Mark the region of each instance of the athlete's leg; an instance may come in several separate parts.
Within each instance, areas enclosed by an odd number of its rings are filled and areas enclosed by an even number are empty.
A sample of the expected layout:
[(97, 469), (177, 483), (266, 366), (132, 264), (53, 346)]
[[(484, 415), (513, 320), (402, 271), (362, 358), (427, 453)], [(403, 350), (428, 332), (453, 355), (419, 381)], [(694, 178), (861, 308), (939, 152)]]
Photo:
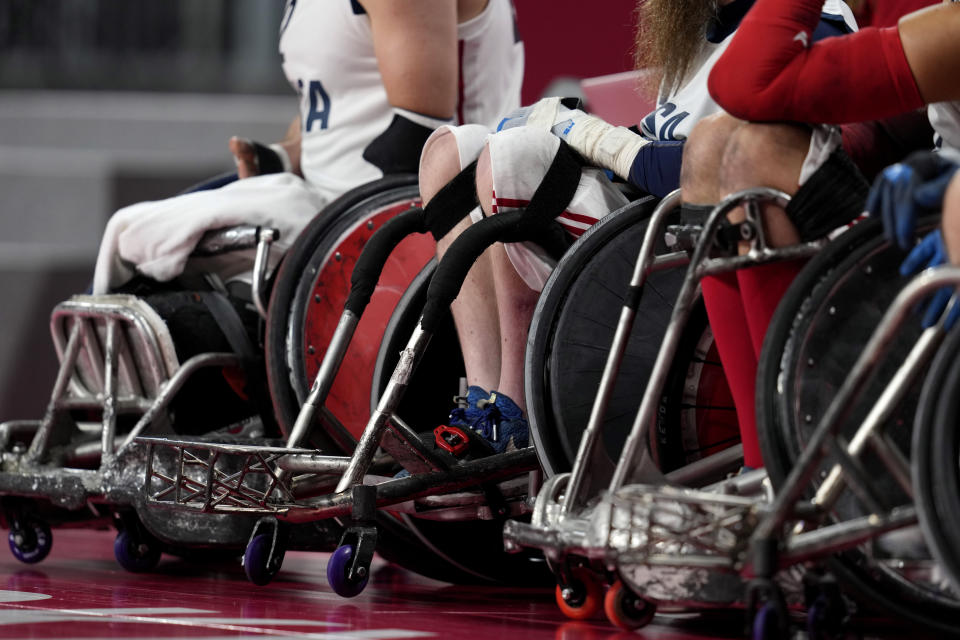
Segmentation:
[[(488, 391), (496, 387), (500, 373), (500, 351), (499, 322), (494, 302), (495, 296), (489, 251), (480, 257), (468, 273), (458, 296), (450, 306), (462, 349), (468, 385), (480, 387)], [(468, 164), (473, 161), (473, 150), (464, 148), (472, 145), (462, 142), (451, 128), (441, 128), (430, 137), (424, 147), (419, 173), (421, 196), (425, 205)], [(442, 257), (453, 242), (473, 222), (467, 216), (437, 243), (438, 259)]]

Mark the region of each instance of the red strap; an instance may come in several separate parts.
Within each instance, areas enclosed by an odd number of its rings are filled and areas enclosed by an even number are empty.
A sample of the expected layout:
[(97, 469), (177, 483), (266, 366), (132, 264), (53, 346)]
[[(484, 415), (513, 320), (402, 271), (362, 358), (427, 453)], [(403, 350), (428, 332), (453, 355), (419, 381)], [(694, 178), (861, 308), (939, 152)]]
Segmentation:
[(812, 34), (820, 18), (822, 0), (757, 0), (709, 75), (708, 88), (714, 99), (731, 114), (742, 119), (756, 121), (788, 121), (837, 124), (882, 118), (915, 109), (924, 104), (906, 59), (897, 28), (867, 28), (851, 35), (827, 38), (813, 43)]

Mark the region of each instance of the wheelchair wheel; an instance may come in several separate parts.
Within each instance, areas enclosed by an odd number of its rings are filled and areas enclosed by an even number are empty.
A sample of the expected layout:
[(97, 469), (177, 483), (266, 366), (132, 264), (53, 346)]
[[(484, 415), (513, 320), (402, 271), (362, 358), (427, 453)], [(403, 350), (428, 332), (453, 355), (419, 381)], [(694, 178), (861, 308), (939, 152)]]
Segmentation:
[[(548, 476), (571, 470), (591, 410), (630, 280), (654, 202), (648, 199), (632, 203), (600, 220), (584, 233), (562, 258), (543, 289), (530, 329), (526, 354), (525, 381), (531, 431), (542, 466)], [(664, 473), (740, 442), (735, 410), (717, 355), (703, 305), (699, 302), (688, 321), (661, 402), (655, 427), (650, 429), (650, 450)], [(603, 425), (604, 446), (609, 459), (609, 473), (613, 470), (636, 415), (651, 370), (658, 353), (686, 269), (673, 269), (650, 274)], [(657, 253), (666, 253), (666, 247), (661, 244)]]
[(960, 384), (960, 332), (953, 331), (941, 347), (926, 377), (919, 404), (913, 442), (912, 478), (917, 506), (926, 541), (936, 559), (945, 572), (955, 593), (960, 594), (960, 463), (960, 433), (956, 427), (960, 410)]
[[(904, 254), (884, 241), (880, 221), (872, 220), (860, 223), (833, 241), (802, 270), (780, 303), (768, 330), (758, 368), (757, 406), (758, 434), (766, 468), (775, 488), (779, 489), (887, 308), (905, 281), (897, 272)], [(936, 586), (911, 570), (913, 564), (896, 555), (902, 550), (883, 549), (875, 543), (834, 556), (830, 561), (832, 569), (856, 598), (869, 608), (943, 630), (954, 630), (960, 603), (944, 596)], [(860, 399), (876, 398), (920, 333), (919, 321), (904, 325), (894, 348), (879, 364), (876, 375)], [(909, 456), (912, 418), (918, 404), (918, 389), (911, 390), (884, 428), (904, 454)], [(908, 504), (909, 500), (878, 458), (867, 452), (862, 461), (886, 507)], [(833, 515), (841, 521), (867, 514), (866, 509), (847, 491), (835, 505)], [(869, 410), (868, 402), (861, 401), (852, 409), (840, 434), (848, 440)], [(815, 478), (824, 478), (834, 460), (828, 456)], [(929, 219), (920, 231), (931, 227)]]
[[(549, 585), (554, 579), (542, 559), (525, 554), (509, 554), (504, 551), (502, 533), (503, 522), (498, 520), (439, 521), (403, 515), (401, 519), (430, 553), (457, 569), (456, 583), (502, 582), (517, 585)], [(459, 391), (459, 379), (466, 374), (452, 316), (448, 316), (435, 333), (407, 387), (396, 413), (417, 431), (427, 431), (447, 421), (453, 398)], [(430, 262), (414, 280), (398, 304), (384, 335), (374, 374), (374, 393), (369, 399), (371, 409), (375, 407), (380, 395), (387, 385), (402, 351), (419, 320), (426, 299), (427, 287), (437, 264), (435, 260)], [(407, 559), (400, 557), (395, 561), (407, 567)]]
[[(354, 189), (332, 203), (313, 219), (288, 252), (276, 276), (269, 307), (266, 335), (266, 355), (269, 387), (278, 422), (283, 433), (289, 434), (303, 401), (307, 395), (341, 315), (350, 287), (350, 278), (355, 261), (369, 237), (389, 219), (419, 203), (416, 175), (390, 176)], [(401, 294), (434, 252), (433, 239), (418, 234), (404, 240), (387, 262), (377, 288), (359, 324), (338, 376), (325, 404), (355, 440), (360, 436), (369, 417), (370, 380), (384, 328)]]

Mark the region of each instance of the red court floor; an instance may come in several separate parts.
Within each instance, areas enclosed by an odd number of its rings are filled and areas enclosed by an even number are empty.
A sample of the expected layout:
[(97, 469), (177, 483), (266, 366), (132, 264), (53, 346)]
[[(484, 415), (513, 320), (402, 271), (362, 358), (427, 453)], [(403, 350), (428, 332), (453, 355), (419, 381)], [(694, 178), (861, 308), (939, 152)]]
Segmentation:
[[(238, 562), (202, 567), (167, 555), (152, 574), (128, 574), (115, 563), (112, 551), (114, 535), (111, 531), (57, 530), (51, 555), (39, 565), (24, 565), (7, 553), (0, 554), (0, 638), (90, 639), (97, 638), (244, 638), (261, 640), (280, 638), (319, 640), (434, 638), (484, 638), (590, 640), (629, 638), (680, 640), (741, 637), (740, 616), (658, 616), (653, 625), (635, 633), (617, 632), (604, 619), (589, 623), (568, 622), (554, 605), (552, 591), (486, 587), (457, 587), (423, 578), (377, 559), (369, 586), (356, 598), (346, 600), (332, 593), (325, 581), (326, 554), (289, 552), (277, 580), (263, 588), (248, 583)], [(880, 638), (910, 637), (916, 640), (919, 635), (887, 630)]]

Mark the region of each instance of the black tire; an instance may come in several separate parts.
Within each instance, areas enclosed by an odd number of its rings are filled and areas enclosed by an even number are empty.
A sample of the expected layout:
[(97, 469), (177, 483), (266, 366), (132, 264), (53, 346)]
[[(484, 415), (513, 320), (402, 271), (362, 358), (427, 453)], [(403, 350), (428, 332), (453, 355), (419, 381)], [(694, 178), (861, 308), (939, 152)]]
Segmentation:
[[(526, 396), (532, 435), (542, 465), (548, 477), (571, 469), (591, 410), (654, 202), (651, 198), (632, 203), (604, 217), (581, 236), (556, 266), (540, 296), (528, 337), (525, 370)], [(713, 342), (702, 303), (697, 303), (686, 326), (662, 399), (655, 427), (650, 430), (651, 451), (661, 470), (668, 472), (739, 441), (735, 412), (718, 360), (704, 358)], [(686, 270), (679, 268), (650, 274), (603, 425), (604, 446), (611, 474), (634, 420)], [(719, 395), (727, 400), (705, 408), (696, 401), (700, 382), (709, 379), (722, 385)], [(703, 443), (697, 426), (704, 424), (702, 408), (712, 412), (711, 419), (727, 427), (716, 441)], [(656, 252), (665, 253), (667, 248), (660, 242)], [(592, 474), (604, 472), (594, 467)]]
[(955, 591), (960, 594), (960, 464), (960, 432), (957, 428), (960, 401), (960, 332), (953, 331), (939, 350), (926, 377), (921, 396), (914, 430), (912, 472), (915, 498), (925, 538), (935, 558), (944, 569)]
[[(897, 270), (905, 254), (884, 241), (879, 220), (867, 220), (838, 237), (804, 267), (781, 301), (768, 329), (758, 367), (757, 390), (758, 435), (766, 468), (775, 489), (780, 489), (809, 438), (888, 306), (905, 282)], [(960, 605), (910, 581), (883, 563), (872, 560), (859, 548), (832, 557), (828, 564), (850, 593), (869, 609), (902, 617), (941, 631), (954, 632)], [(870, 408), (865, 399), (876, 398), (919, 334), (919, 320), (902, 327), (897, 343), (879, 365), (875, 378), (845, 419), (841, 434), (849, 439)], [(912, 418), (918, 403), (919, 389), (913, 389), (885, 427), (904, 453), (909, 454)], [(877, 459), (868, 453), (862, 459), (878, 493), (890, 508), (910, 501)], [(835, 505), (834, 516), (844, 520), (867, 513), (848, 491)], [(832, 468), (833, 458), (826, 458), (815, 478)], [(932, 226), (929, 219), (920, 226), (920, 233)]]
[[(518, 585), (549, 585), (555, 581), (541, 557), (527, 554), (508, 554), (503, 549), (502, 522), (496, 520), (450, 521), (436, 521), (404, 516), (403, 520), (420, 544), (429, 548), (434, 557), (441, 559), (456, 570), (451, 580), (463, 584), (497, 582)], [(418, 431), (425, 431), (447, 421), (453, 398), (459, 391), (459, 378), (464, 375), (464, 365), (452, 316), (447, 315), (436, 331), (407, 387), (396, 413)], [(432, 260), (414, 280), (398, 304), (384, 335), (374, 374), (374, 388), (376, 392), (371, 398), (371, 408), (375, 406), (381, 393), (385, 389), (399, 357), (420, 317), (425, 302), (428, 284), (437, 263)], [(408, 558), (402, 556), (395, 559), (399, 564), (410, 567)]]

